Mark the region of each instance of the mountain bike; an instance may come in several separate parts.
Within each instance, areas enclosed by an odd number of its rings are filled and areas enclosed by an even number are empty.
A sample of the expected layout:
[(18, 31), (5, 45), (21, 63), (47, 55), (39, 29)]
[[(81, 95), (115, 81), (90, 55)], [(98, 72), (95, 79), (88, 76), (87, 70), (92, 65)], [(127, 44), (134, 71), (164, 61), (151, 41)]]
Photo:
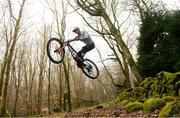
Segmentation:
[(97, 66), (94, 62), (89, 59), (84, 59), (84, 58), (79, 56), (77, 52), (72, 46), (70, 43), (71, 42), (75, 41), (75, 39), (70, 39), (66, 41), (63, 42), (62, 40), (56, 38), (52, 38), (48, 40), (47, 45), (47, 54), (50, 60), (55, 63), (58, 64), (62, 62), (64, 58), (65, 54), (65, 47), (67, 46), (73, 58), (76, 62), (79, 68), (81, 68), (84, 74), (90, 78), (92, 79), (96, 79), (99, 75), (99, 70)]

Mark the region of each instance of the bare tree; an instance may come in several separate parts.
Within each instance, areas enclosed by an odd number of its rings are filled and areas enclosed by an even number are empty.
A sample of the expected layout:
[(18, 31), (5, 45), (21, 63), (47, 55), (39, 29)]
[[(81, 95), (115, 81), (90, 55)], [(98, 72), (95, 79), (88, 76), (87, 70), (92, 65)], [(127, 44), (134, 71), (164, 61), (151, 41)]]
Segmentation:
[[(59, 15), (58, 7), (56, 6), (57, 2), (56, 0), (53, 0), (53, 5), (54, 5), (53, 9), (51, 6), (50, 8), (54, 15), (57, 29), (57, 32), (58, 36), (62, 39), (60, 40), (64, 40), (65, 38), (66, 22), (67, 7), (67, 3), (64, 3), (66, 2), (62, 0), (60, 4), (61, 4), (62, 8), (62, 12), (61, 14), (63, 15)], [(63, 61), (64, 75), (66, 79), (67, 89), (67, 95), (68, 107), (68, 111), (71, 111), (72, 110), (71, 101), (70, 86), (69, 77), (70, 79), (69, 74), (69, 67), (70, 63), (66, 58), (63, 60), (67, 60), (65, 61), (67, 62)]]
[[(118, 15), (116, 8), (118, 4), (119, 4), (117, 0), (107, 1), (109, 2), (104, 1), (100, 1), (98, 0), (94, 1), (76, 0), (75, 1), (77, 4), (79, 6), (90, 15), (92, 16), (96, 16), (96, 18), (100, 20), (98, 21), (101, 27), (101, 29), (99, 29), (99, 25), (97, 25), (97, 28), (95, 28), (81, 15), (85, 21), (88, 25), (89, 26), (98, 33), (102, 35), (108, 42), (112, 42), (111, 40), (115, 41), (116, 43), (112, 48), (112, 44), (111, 43), (111, 48), (113, 51), (118, 61), (120, 66), (123, 70), (122, 70), (126, 79), (126, 82), (125, 82), (128, 88), (130, 86), (129, 77), (129, 66), (139, 83), (142, 78), (140, 74), (136, 64), (130, 52), (128, 47), (125, 43), (123, 39), (123, 34), (120, 30), (120, 29), (123, 24), (124, 23), (120, 24), (118, 19), (117, 17), (117, 13)], [(108, 15), (107, 10), (108, 5), (109, 5), (111, 9), (110, 10), (112, 14)], [(123, 65), (121, 64), (121, 60), (118, 55), (119, 52), (122, 55)], [(118, 47), (118, 51), (116, 50), (114, 50), (116, 46), (117, 49)], [(96, 23), (97, 21), (96, 19)], [(114, 19), (111, 19), (112, 18)]]
[[(22, 47), (23, 48), (18, 50), (17, 48), (15, 55), (16, 54), (14, 58), (13, 65), (13, 74), (15, 82), (14, 81), (16, 91), (15, 96), (14, 108), (13, 112), (13, 116), (15, 116), (16, 118), (17, 113), (16, 108), (17, 110), (17, 103), (19, 98), (20, 84), (21, 86), (22, 76), (23, 70), (24, 68), (22, 67), (23, 65), (25, 53), (25, 47), (26, 46)], [(19, 57), (17, 60), (17, 56)], [(18, 51), (18, 55), (17, 53)]]
[(42, 103), (43, 91), (43, 86), (45, 75), (45, 71), (47, 62), (47, 58), (45, 54), (46, 54), (45, 50), (46, 46), (47, 38), (48, 40), (49, 30), (47, 25), (46, 27), (45, 23), (43, 27), (43, 32), (41, 34), (42, 41), (42, 45), (40, 51), (39, 66), (39, 81), (38, 96), (38, 107), (37, 105), (38, 109), (38, 114), (41, 114)]
[(6, 70), (5, 73), (1, 73), (1, 74), (5, 74), (5, 82), (3, 90), (2, 104), (1, 109), (1, 116), (6, 116), (7, 110), (6, 112), (6, 108), (7, 92), (8, 86), (10, 74), (11, 66), (12, 59), (14, 54), (14, 50), (16, 45), (16, 43), (19, 37), (19, 34), (21, 34), (20, 31), (22, 17), (25, 3), (26, 0), (22, 0), (22, 3), (20, 5), (19, 13), (17, 18), (15, 18), (15, 16), (13, 14), (12, 10), (11, 1), (9, 0), (7, 0), (9, 4), (9, 12), (11, 17), (15, 24), (15, 25), (12, 37), (10, 37), (10, 40), (12, 40), (12, 42), (6, 58), (7, 62), (5, 64), (6, 69), (4, 70)]

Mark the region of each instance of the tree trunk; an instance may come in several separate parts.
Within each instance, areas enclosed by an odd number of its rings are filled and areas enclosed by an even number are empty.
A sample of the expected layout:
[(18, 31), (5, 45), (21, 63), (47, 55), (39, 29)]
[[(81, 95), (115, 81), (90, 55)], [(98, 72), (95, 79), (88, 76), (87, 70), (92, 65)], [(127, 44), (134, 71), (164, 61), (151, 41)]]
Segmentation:
[(48, 109), (49, 113), (50, 116), (51, 113), (51, 98), (50, 100), (51, 94), (51, 80), (50, 82), (51, 78), (51, 61), (49, 59), (49, 63), (48, 76), (48, 107), (49, 111)]
[(6, 107), (7, 99), (7, 92), (9, 80), (10, 75), (11, 65), (12, 60), (14, 51), (18, 37), (20, 27), (20, 23), (22, 16), (23, 8), (25, 4), (25, 0), (23, 0), (23, 1), (20, 8), (19, 15), (17, 20), (16, 25), (14, 29), (14, 34), (12, 38), (13, 38), (13, 41), (11, 47), (9, 51), (10, 52), (7, 58), (7, 66), (5, 74), (5, 81), (3, 89), (2, 105), (1, 108), (1, 116), (6, 116), (7, 111)]
[(7, 64), (7, 60), (8, 48), (7, 48), (4, 60), (4, 62), (1, 69), (0, 78), (0, 96), (2, 96), (2, 91), (4, 79), (5, 71), (6, 73)]
[(30, 77), (31, 78), (30, 81), (29, 93), (29, 97), (28, 100), (29, 98), (30, 108), (30, 115), (34, 114), (33, 113), (33, 107), (32, 109), (33, 103), (33, 99), (32, 101), (33, 95), (32, 97), (33, 93), (32, 95), (33, 84), (35, 77), (36, 70), (35, 66), (34, 66), (32, 74)]
[(139, 84), (142, 80), (142, 78), (139, 71), (137, 66), (128, 48), (122, 39), (122, 37), (120, 33), (121, 32), (118, 32), (117, 28), (114, 26), (109, 17), (106, 13), (105, 10), (102, 15), (102, 16), (104, 19), (110, 30), (112, 34), (115, 38), (117, 40), (118, 46), (119, 44), (121, 48), (123, 53), (124, 53), (124, 55), (127, 61), (130, 66), (131, 70), (135, 76)]
[(61, 64), (59, 67), (59, 77), (58, 75), (59, 79), (59, 109), (61, 113), (63, 109), (61, 108), (63, 108), (62, 104), (63, 106), (62, 102), (63, 98), (63, 93), (62, 80), (62, 73)]
[(65, 73), (66, 82), (67, 86), (67, 94), (68, 108), (68, 112), (72, 111), (71, 100), (70, 87), (69, 76), (69, 72), (64, 61), (63, 60), (63, 65)]
[(138, 82), (139, 84), (141, 80), (142, 82), (142, 78), (139, 71), (137, 66), (127, 46), (123, 40), (122, 37), (121, 32), (116, 28), (115, 24), (113, 24), (110, 18), (107, 14), (105, 9), (102, 4), (100, 0), (95, 0), (91, 2), (87, 2), (86, 0), (76, 0), (76, 3), (85, 11), (92, 16), (98, 16), (103, 18), (110, 31), (109, 35), (110, 33), (115, 39), (117, 43), (121, 48), (123, 53), (124, 53), (125, 59), (127, 60), (129, 67), (130, 65), (131, 70), (135, 76)]
[(38, 96), (38, 107), (37, 105), (38, 109), (38, 114), (41, 114), (42, 102), (42, 98), (43, 90), (42, 92), (43, 82), (43, 78), (44, 80), (43, 73), (43, 68), (41, 68), (39, 76), (39, 83)]

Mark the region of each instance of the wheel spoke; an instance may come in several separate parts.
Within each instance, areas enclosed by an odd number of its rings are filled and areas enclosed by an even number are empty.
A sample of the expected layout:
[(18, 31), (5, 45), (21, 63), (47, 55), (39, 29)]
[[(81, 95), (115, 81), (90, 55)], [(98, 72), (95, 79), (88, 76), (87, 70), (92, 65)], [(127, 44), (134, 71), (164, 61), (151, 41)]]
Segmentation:
[(55, 38), (53, 38), (49, 40), (47, 44), (47, 50), (48, 48), (47, 52), (50, 59), (52, 61), (55, 63), (59, 63), (63, 60), (64, 56), (64, 50), (59, 51), (58, 49), (61, 47), (61, 44), (59, 40)]
[(93, 79), (97, 78), (99, 74), (99, 71), (97, 67), (94, 63), (95, 62), (90, 61), (92, 60), (85, 59), (83, 63), (83, 68), (82, 69), (85, 74), (89, 77)]

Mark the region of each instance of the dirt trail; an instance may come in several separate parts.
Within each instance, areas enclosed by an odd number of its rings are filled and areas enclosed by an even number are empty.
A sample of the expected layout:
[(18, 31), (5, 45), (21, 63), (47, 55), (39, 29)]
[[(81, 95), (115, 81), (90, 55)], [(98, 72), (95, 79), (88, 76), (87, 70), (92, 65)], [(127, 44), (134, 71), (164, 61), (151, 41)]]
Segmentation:
[(159, 111), (156, 111), (153, 113), (146, 115), (141, 111), (139, 111), (128, 114), (125, 109), (121, 104), (115, 104), (117, 105), (107, 106), (109, 107), (97, 106), (97, 107), (84, 110), (78, 111), (73, 112), (65, 113), (64, 117), (157, 117), (157, 115)]

